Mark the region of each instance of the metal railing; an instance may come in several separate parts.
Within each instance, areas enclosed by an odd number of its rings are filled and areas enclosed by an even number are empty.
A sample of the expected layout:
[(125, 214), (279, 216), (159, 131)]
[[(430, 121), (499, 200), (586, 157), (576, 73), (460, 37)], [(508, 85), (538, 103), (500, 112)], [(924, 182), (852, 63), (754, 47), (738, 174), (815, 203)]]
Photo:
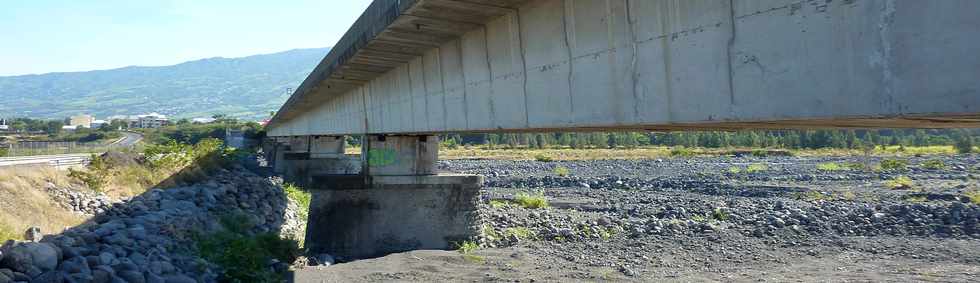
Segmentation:
[(6, 151), (5, 156), (10, 157), (48, 155), (72, 154), (89, 153), (101, 153), (119, 147), (117, 144), (89, 143), (67, 142), (17, 142), (6, 146), (5, 150), (0, 150), (0, 152)]

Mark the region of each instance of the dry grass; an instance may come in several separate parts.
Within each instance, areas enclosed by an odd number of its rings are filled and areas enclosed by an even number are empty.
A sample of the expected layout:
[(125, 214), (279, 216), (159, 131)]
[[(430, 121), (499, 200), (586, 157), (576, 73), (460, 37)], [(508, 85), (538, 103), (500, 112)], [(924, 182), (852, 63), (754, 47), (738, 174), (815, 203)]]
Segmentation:
[[(26, 229), (33, 226), (40, 227), (45, 234), (62, 232), (66, 227), (79, 225), (85, 221), (85, 217), (75, 214), (60, 207), (44, 190), (45, 184), (49, 182), (61, 187), (73, 184), (64, 171), (60, 171), (50, 168), (32, 167), (22, 167), (18, 168), (6, 168), (0, 169), (0, 231), (0, 238), (19, 238)], [(0, 239), (1, 242), (7, 239)]]

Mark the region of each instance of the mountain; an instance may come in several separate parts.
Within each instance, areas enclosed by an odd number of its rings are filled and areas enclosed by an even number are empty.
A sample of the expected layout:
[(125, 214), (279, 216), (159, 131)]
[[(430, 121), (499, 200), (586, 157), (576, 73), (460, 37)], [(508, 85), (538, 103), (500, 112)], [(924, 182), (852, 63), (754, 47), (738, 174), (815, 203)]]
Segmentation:
[(209, 117), (215, 114), (223, 114), (244, 119), (256, 120), (268, 117), (270, 111), (276, 111), (289, 96), (286, 89), (295, 89), (327, 53), (330, 49), (298, 49), (278, 53), (236, 58), (211, 58), (187, 62), (171, 66), (149, 67), (134, 66), (108, 70), (0, 77), (0, 117), (62, 118), (78, 114), (91, 114), (99, 118), (115, 115), (131, 115), (156, 112), (176, 117)]

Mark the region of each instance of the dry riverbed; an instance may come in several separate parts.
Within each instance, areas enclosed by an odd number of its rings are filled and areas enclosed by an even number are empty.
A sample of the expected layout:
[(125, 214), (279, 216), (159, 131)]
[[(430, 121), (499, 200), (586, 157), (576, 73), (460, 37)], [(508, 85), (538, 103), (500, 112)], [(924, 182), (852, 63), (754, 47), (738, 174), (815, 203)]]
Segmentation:
[[(482, 248), (465, 254), (454, 251), (418, 251), (298, 271), (294, 279), (305, 282), (437, 281), (565, 282), (570, 281), (911, 281), (975, 282), (980, 275), (980, 216), (979, 174), (978, 157), (903, 157), (894, 170), (865, 170), (857, 167), (882, 164), (882, 158), (814, 157), (703, 157), (683, 159), (537, 162), (493, 160), (457, 160), (441, 162), (442, 171), (487, 175), (482, 212), (485, 221)], [(524, 207), (519, 202), (535, 198), (542, 194), (550, 206), (536, 209)]]

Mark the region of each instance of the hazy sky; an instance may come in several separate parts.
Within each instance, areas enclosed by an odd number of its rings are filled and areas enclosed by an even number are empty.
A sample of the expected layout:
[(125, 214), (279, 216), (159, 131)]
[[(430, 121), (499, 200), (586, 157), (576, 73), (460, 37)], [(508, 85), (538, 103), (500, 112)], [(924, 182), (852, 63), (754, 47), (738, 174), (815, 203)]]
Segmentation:
[(92, 0), (0, 0), (0, 76), (105, 69), (136, 65), (148, 66), (169, 65), (191, 60), (213, 57), (237, 57), (282, 51), (297, 48), (327, 47), (335, 44), (371, 1), (367, 0)]

